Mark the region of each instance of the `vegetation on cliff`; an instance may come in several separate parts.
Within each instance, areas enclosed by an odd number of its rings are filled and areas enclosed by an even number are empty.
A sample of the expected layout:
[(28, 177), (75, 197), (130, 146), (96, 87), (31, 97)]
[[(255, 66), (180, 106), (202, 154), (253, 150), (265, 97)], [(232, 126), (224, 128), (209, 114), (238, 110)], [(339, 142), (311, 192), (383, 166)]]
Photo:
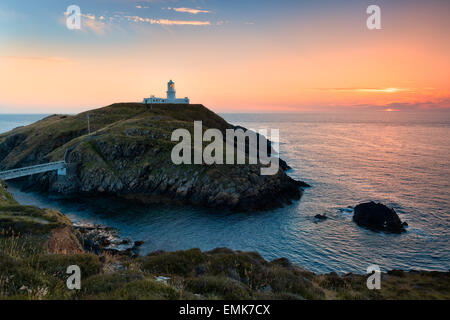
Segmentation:
[[(58, 178), (55, 173), (47, 173), (34, 176), (28, 179), (28, 186), (43, 190), (70, 194), (83, 193), (91, 195), (106, 194), (135, 199), (145, 202), (188, 202), (196, 205), (237, 209), (243, 210), (264, 209), (280, 206), (301, 197), (300, 187), (306, 185), (292, 179), (280, 168), (276, 175), (264, 176), (260, 174), (261, 164), (253, 165), (174, 165), (171, 160), (171, 151), (176, 142), (171, 142), (171, 134), (175, 129), (183, 128), (193, 132), (194, 121), (202, 121), (204, 130), (211, 128), (218, 129), (223, 132), (234, 127), (202, 105), (156, 105), (150, 106), (138, 103), (121, 103), (72, 116), (53, 115), (28, 126), (17, 128), (0, 136), (0, 169), (8, 169), (61, 160), (65, 157), (69, 165), (69, 176), (65, 179)], [(89, 114), (92, 134), (87, 134), (87, 114)]]
[[(267, 261), (256, 252), (244, 252), (221, 248), (206, 252), (195, 249), (173, 252), (155, 252), (143, 257), (132, 258), (125, 254), (111, 254), (109, 250), (96, 255), (82, 251), (80, 237), (65, 216), (60, 213), (17, 204), (0, 180), (0, 299), (450, 299), (450, 277), (448, 272), (392, 271), (382, 275), (381, 290), (369, 290), (366, 285), (367, 276), (351, 274), (343, 275), (332, 274), (317, 275), (292, 264), (285, 258)], [(66, 286), (66, 268), (71, 265), (78, 265), (82, 271), (81, 290), (69, 290)]]

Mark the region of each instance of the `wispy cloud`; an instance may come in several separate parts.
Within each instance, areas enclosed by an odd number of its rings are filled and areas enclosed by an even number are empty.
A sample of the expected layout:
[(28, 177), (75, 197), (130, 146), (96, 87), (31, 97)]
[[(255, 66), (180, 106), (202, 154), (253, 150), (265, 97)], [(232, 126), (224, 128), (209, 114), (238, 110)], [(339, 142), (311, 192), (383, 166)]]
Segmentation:
[[(137, 15), (125, 15), (125, 13), (120, 13), (116, 12), (114, 15), (110, 16), (103, 15), (97, 16), (91, 13), (81, 14), (81, 31), (90, 31), (98, 35), (104, 35), (108, 30), (112, 30), (116, 24), (123, 22), (142, 23), (146, 23), (154, 25), (173, 26), (211, 26), (211, 21), (185, 20), (158, 19), (142, 17)], [(64, 16), (64, 20), (60, 23), (66, 24), (65, 19), (68, 14), (65, 11)]]
[(426, 110), (450, 110), (450, 96), (444, 96), (439, 98), (428, 100), (408, 102), (394, 102), (382, 104), (357, 104), (353, 105), (343, 106), (345, 108), (349, 107), (353, 110), (366, 110), (389, 111), (403, 111)]
[(444, 97), (433, 100), (427, 101), (421, 101), (409, 103), (399, 103), (395, 102), (378, 107), (385, 110), (383, 111), (388, 111), (389, 108), (393, 111), (408, 110), (419, 110), (442, 109), (450, 109), (450, 97)]
[(186, 13), (194, 14), (205, 13), (210, 13), (210, 11), (208, 10), (196, 9), (183, 7), (177, 8), (170, 8), (170, 7), (167, 9), (172, 10), (173, 10), (177, 12)]
[(345, 92), (350, 92), (371, 93), (388, 93), (407, 92), (414, 92), (415, 90), (411, 88), (406, 88), (388, 87), (384, 88), (380, 87), (376, 88), (319, 88), (315, 90), (319, 90), (324, 91)]
[(181, 20), (159, 19), (148, 18), (144, 18), (139, 16), (125, 16), (129, 21), (138, 22), (149, 23), (149, 24), (170, 25), (181, 25), (202, 26), (207, 26), (211, 25), (211, 21), (201, 21)]
[[(97, 16), (93, 14), (89, 13), (83, 14), (82, 12), (81, 17), (81, 27), (80, 31), (90, 31), (98, 35), (103, 35), (111, 28), (110, 24), (106, 22), (106, 20), (104, 16)], [(60, 22), (65, 25), (66, 23), (65, 19), (69, 14), (66, 12), (64, 12), (64, 19)], [(111, 20), (108, 21), (111, 22)]]

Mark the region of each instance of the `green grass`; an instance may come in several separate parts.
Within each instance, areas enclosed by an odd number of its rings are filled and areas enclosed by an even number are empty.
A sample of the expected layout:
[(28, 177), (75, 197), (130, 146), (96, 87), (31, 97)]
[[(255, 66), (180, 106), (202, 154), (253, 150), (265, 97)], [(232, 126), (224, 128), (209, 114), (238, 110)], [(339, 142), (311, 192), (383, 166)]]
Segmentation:
[(67, 115), (56, 115), (50, 116), (31, 125), (17, 128), (9, 132), (0, 134), (0, 146), (10, 137), (16, 135), (24, 138), (18, 139), (12, 151), (0, 154), (0, 168), (13, 168), (19, 166), (32, 165), (47, 159), (60, 160), (63, 156), (66, 148), (74, 145), (87, 135), (87, 115), (90, 114), (91, 133), (101, 135), (124, 135), (125, 130), (132, 128), (151, 129), (160, 136), (170, 134), (174, 128), (192, 126), (193, 120), (201, 120), (206, 127), (212, 127), (224, 130), (230, 127), (221, 117), (201, 105), (153, 105), (151, 110), (149, 106), (139, 103), (119, 103), (71, 116)]
[(192, 250), (183, 251), (171, 252), (159, 254), (152, 254), (144, 258), (142, 268), (146, 271), (154, 274), (165, 275), (172, 275), (187, 276), (193, 273), (195, 267), (203, 262), (204, 257), (199, 249), (190, 249)]
[(217, 298), (219, 297), (223, 299), (230, 300), (241, 300), (250, 299), (251, 295), (251, 290), (245, 285), (239, 281), (225, 277), (215, 276), (202, 276), (198, 277), (194, 277), (188, 278), (184, 281), (185, 289), (195, 293), (200, 294), (206, 297)]
[(67, 217), (56, 211), (52, 210), (44, 210), (32, 206), (10, 205), (0, 206), (0, 229), (9, 230), (13, 230), (17, 234), (38, 234), (40, 235), (49, 233), (52, 230), (58, 227), (71, 225), (71, 224)]
[(1, 179), (0, 182), (0, 206), (15, 205), (17, 205), (18, 204), (13, 197), (6, 189), (6, 185)]

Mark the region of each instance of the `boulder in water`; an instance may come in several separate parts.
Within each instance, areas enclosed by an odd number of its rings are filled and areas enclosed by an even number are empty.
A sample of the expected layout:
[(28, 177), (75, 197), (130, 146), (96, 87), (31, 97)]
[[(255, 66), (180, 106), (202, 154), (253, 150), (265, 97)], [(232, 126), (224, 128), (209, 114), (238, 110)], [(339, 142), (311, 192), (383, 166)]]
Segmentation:
[(325, 215), (327, 214), (316, 214), (315, 217), (315, 219), (323, 221), (329, 218)]
[(393, 233), (400, 233), (405, 231), (404, 227), (408, 225), (402, 222), (397, 214), (394, 209), (388, 207), (380, 203), (376, 203), (372, 201), (372, 202), (363, 203), (356, 206), (354, 209), (353, 221), (359, 225), (359, 226), (367, 228), (374, 231), (381, 231)]

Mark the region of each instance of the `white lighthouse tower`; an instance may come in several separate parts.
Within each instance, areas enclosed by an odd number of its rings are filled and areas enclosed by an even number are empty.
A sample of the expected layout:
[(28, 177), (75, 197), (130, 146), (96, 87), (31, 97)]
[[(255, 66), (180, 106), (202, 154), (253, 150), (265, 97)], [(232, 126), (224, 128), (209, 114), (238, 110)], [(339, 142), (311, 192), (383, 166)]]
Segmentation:
[(176, 96), (175, 84), (171, 79), (168, 83), (167, 95), (167, 99), (155, 97), (153, 94), (150, 98), (144, 98), (143, 103), (148, 104), (189, 104), (190, 102), (189, 98), (187, 97), (181, 99), (177, 99)]
[(176, 95), (175, 84), (171, 79), (168, 83), (167, 98), (168, 102), (177, 100), (176, 99)]

